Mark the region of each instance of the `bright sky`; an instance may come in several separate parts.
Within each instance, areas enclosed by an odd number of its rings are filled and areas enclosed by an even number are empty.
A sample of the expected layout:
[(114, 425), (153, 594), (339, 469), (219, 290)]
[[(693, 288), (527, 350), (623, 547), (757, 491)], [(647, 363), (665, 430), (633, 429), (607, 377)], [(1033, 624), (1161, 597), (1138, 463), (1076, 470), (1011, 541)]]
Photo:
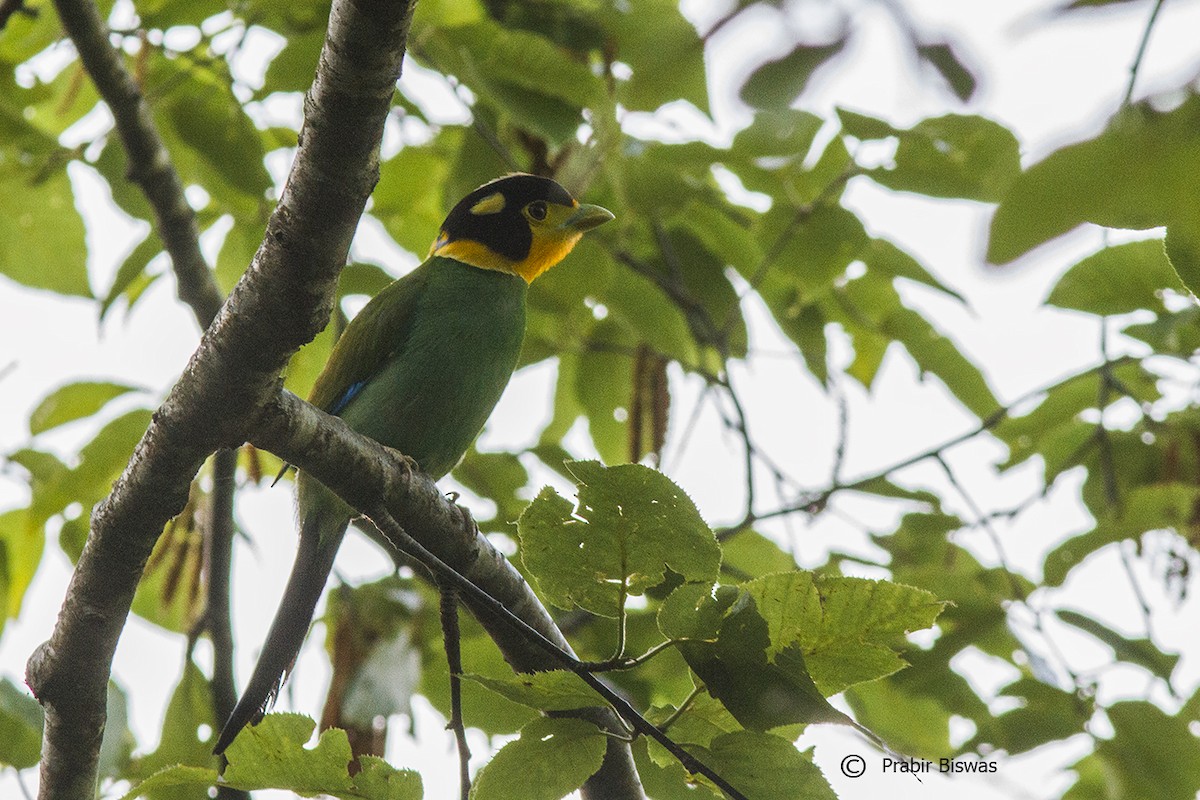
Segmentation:
[[(1095, 320), (1039, 307), (1060, 272), (1101, 243), (1097, 232), (1079, 233), (999, 272), (982, 266), (988, 208), (890, 193), (858, 178), (850, 184), (847, 202), (864, 217), (871, 232), (897, 241), (969, 299), (969, 310), (919, 288), (904, 293), (982, 365), (1001, 399), (1011, 399), (1098, 359), (1099, 330)], [(1043, 13), (1048, 1), (914, 0), (906, 2), (923, 33), (950, 35), (983, 74), (979, 98), (965, 111), (993, 117), (1017, 132), (1027, 164), (1067, 142), (1093, 134), (1119, 103), (1151, 3), (1132, 3), (1117, 12), (1088, 12), (1054, 22)], [(94, 306), (0, 283), (0, 368), (16, 363), (0, 387), (0, 453), (27, 443), (27, 413), (51, 389), (76, 376), (118, 379), (159, 391), (180, 370), (197, 339), (191, 316), (172, 301), (174, 285), (164, 279), (128, 317), (114, 313), (97, 334)], [(835, 409), (786, 354), (790, 348), (759, 309), (751, 307), (752, 345), (759, 355), (734, 375), (748, 399), (751, 424), (772, 443), (771, 452), (803, 484), (819, 486), (827, 482), (836, 430)], [(879, 777), (877, 756), (856, 735), (824, 725), (804, 738), (841, 797), (959, 798), (1044, 797), (1061, 792), (1070, 779), (1061, 770), (1089, 750), (1085, 738), (1001, 762), (998, 779)], [(882, 2), (852, 1), (856, 35), (837, 67), (819, 73), (802, 105), (827, 117), (834, 106), (844, 106), (906, 125), (926, 116), (964, 110), (914, 76)], [(852, 476), (887, 465), (972, 427), (972, 420), (932, 382), (920, 384), (908, 359), (890, 358), (871, 396), (847, 383), (852, 429), (844, 474)], [(295, 551), (290, 492), (278, 489), (242, 493), (238, 514), (255, 545), (240, 545), (235, 564), (237, 675), (246, 680)], [(718, 38), (710, 63), (716, 130), (700, 130), (696, 113), (672, 109), (665, 118), (682, 130), (718, 140), (749, 121), (730, 99), (751, 63), (782, 49), (826, 3), (798, 2), (791, 30), (750, 19)], [(130, 691), (132, 725), (143, 748), (152, 749), (184, 646), (131, 616), (116, 656), (116, 679)], [(741, 483), (734, 446), (709, 406), (701, 413), (696, 442), (681, 454), (669, 450), (667, 467), (714, 525), (735, 517), (741, 501), (727, 487)], [(1194, 34), (1200, 27), (1200, 2), (1167, 3), (1143, 64), (1137, 96), (1173, 88), (1200, 73)], [(27, 655), (50, 631), (70, 572), (66, 559), (51, 545), (19, 621), (9, 623), (0, 642), (0, 674), (20, 684)], [(1035, 578), (1042, 553), (1089, 522), (1075, 502), (1078, 480), (1067, 478), (1045, 503), (1001, 530), (1010, 564)], [(814, 523), (776, 529), (795, 543), (802, 563), (818, 563), (829, 546), (878, 557), (864, 531), (886, 530), (895, 513), (865, 501), (841, 504)], [(553, 368), (542, 364), (517, 377), (484, 434), (483, 448), (528, 442), (545, 418)], [(1063, 590), (1070, 601), (1131, 636), (1144, 634), (1116, 556), (1100, 558)], [(983, 441), (951, 451), (948, 461), (986, 509), (1013, 505), (1037, 488), (1037, 474), (1024, 469), (998, 480), (989, 465), (1004, 457), (1003, 447)], [(403, 734), (406, 722), (393, 727), (391, 761), (401, 765), (445, 765), (423, 769), (429, 798), (452, 795), (452, 742), (433, 713), (420, 705), (416, 722), (424, 741), (415, 743)], [(87, 202), (94, 286), (105, 287), (132, 234), (129, 224), (94, 199)], [(280, 705), (316, 715), (328, 678), (320, 634), (311, 638)], [(354, 578), (381, 574), (385, 568), (373, 547), (351, 536), (338, 563), (339, 573)], [(1082, 637), (1063, 629), (1054, 633), (1080, 665), (1104, 663), (1108, 653)], [(1155, 620), (1158, 641), (1183, 643), (1183, 619), (1197, 616), (1194, 601)], [(980, 656), (966, 661), (985, 696), (1015, 676)], [(1099, 700), (1145, 693), (1145, 679), (1127, 672), (1105, 682)], [(0, 471), (0, 510), (23, 503), (26, 493), (19, 477)], [(677, 424), (691, 414), (699, 385), (678, 375)], [(867, 757), (868, 775), (854, 781), (839, 774), (839, 761), (853, 752)], [(723, 5), (691, 0), (684, 7), (704, 31)], [(921, 465), (902, 474), (911, 484), (946, 487), (935, 467)], [(996, 563), (995, 550), (983, 534), (967, 533), (960, 540), (988, 564)], [(69, 427), (42, 443), (69, 452), (85, 433)], [(1185, 687), (1200, 681), (1194, 646), (1177, 673)], [(85, 196), (95, 198), (94, 182), (84, 169), (73, 173)], [(1167, 607), (1150, 575), (1143, 570), (1142, 585)], [(0, 793), (14, 796), (12, 775), (0, 777)], [(475, 734), (471, 749), (486, 752), (486, 741)], [(413, 262), (396, 260), (396, 274)]]

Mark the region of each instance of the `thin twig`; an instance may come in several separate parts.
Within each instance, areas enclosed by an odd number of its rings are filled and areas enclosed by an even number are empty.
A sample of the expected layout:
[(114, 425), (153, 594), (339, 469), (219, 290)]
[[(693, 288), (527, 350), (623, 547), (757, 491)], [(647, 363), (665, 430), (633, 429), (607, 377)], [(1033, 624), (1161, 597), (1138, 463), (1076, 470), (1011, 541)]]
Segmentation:
[[(235, 532), (234, 509), (235, 483), (238, 449), (223, 448), (215, 453), (212, 461), (213, 479), (209, 521), (204, 539), (206, 544), (207, 590), (204, 626), (208, 631), (213, 647), (213, 674), (210, 688), (215, 716), (219, 720), (227, 719), (236, 705), (237, 695), (233, 671), (234, 649), (231, 619), (231, 571), (232, 549)], [(249, 800), (249, 792), (219, 786), (217, 797), (221, 800)]]
[(457, 594), (456, 589), (447, 583), (435, 578), (439, 589), (440, 615), (444, 647), (448, 666), (451, 712), (447, 728), (452, 730), (456, 739), (459, 762), (460, 800), (468, 800), (471, 786), (469, 763), (471, 755), (466, 737), (462, 708), (461, 688), (463, 671), (461, 657)]
[[(776, 518), (821, 507), (835, 494), (841, 491), (858, 489), (875, 481), (883, 479), (895, 472), (934, 457), (989, 431), (1009, 416), (1011, 409), (1016, 408), (1060, 385), (1061, 381), (1025, 393), (1006, 406), (999, 408), (970, 430), (946, 440), (936, 446), (907, 457), (884, 468), (851, 480), (828, 486), (823, 489), (810, 491), (792, 503), (779, 508), (749, 516), (728, 527), (718, 531), (718, 538), (722, 540), (763, 520)], [(1100, 363), (1071, 377), (1075, 379), (1094, 373), (1102, 373), (1133, 361), (1132, 357), (1122, 356)]]
[(629, 658), (621, 657), (598, 662), (578, 661), (580, 667), (591, 672), (622, 671), (634, 668), (645, 663), (660, 653), (678, 644), (679, 640), (666, 640), (650, 648), (644, 653), (638, 656)]
[(707, 687), (702, 683), (694, 688), (674, 712), (659, 725), (665, 731), (669, 729), (695, 701), (699, 696), (707, 691)]
[(1123, 107), (1131, 104), (1137, 78), (1146, 53), (1153, 28), (1162, 9), (1165, 4), (1165, 0), (1156, 0), (1145, 28), (1133, 61), (1129, 69), (1130, 75), (1125, 94), (1122, 101)]

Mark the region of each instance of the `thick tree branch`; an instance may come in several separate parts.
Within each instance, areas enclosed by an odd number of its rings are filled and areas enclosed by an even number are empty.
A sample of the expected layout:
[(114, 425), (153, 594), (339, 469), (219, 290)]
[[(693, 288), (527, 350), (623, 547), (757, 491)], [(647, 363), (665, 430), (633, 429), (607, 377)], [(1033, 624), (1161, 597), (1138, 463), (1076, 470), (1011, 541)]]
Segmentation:
[[(329, 31), (314, 83), (305, 101), (305, 128), (286, 189), (268, 224), (268, 233), (251, 266), (203, 338), (178, 383), (159, 410), (110, 496), (94, 510), (90, 536), (75, 570), (52, 637), (33, 654), (27, 668), (27, 681), (46, 710), (40, 797), (90, 800), (94, 796), (99, 745), (104, 726), (105, 690), (112, 657), (142, 569), (163, 526), (185, 505), (188, 485), (207, 456), (222, 446), (236, 446), (248, 438), (260, 408), (278, 393), (279, 374), (291, 354), (324, 327), (333, 303), (336, 281), (367, 198), (377, 179), (379, 142), (402, 60), (412, 3), (337, 0), (331, 11)], [(103, 27), (93, 5), (58, 0), (65, 27), (82, 41), (93, 42)], [(87, 69), (104, 74), (118, 58), (105, 58), (96, 47), (79, 47)]]
[[(263, 410), (251, 442), (310, 473), (357, 509), (377, 509), (384, 497), (389, 516), (433, 554), (561, 650), (573, 655), (573, 651), (523, 577), (480, 532), (462, 509), (447, 499), (426, 474), (411, 470), (400, 455), (351, 430), (341, 419), (325, 414), (291, 394), (283, 390)], [(488, 606), (465, 592), (459, 599), (472, 611), (516, 671), (531, 672), (562, 668), (560, 664)], [(603, 767), (582, 789), (586, 799), (639, 800), (644, 796), (627, 742), (610, 737)], [(613, 711), (599, 707), (579, 715), (610, 731), (624, 731)], [(391, 551), (396, 547), (381, 534), (376, 540)]]

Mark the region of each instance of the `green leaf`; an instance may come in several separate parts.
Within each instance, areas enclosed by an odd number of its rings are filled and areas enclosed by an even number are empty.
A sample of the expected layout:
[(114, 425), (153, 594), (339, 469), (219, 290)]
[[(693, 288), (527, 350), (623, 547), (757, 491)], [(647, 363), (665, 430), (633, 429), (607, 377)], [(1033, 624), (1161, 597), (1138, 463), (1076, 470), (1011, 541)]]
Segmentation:
[(658, 611), (657, 618), (658, 627), (666, 638), (674, 640), (692, 639), (697, 640), (716, 641), (724, 618), (739, 596), (739, 589), (731, 586), (712, 586), (706, 583), (688, 583), (677, 587), (663, 602)]
[(931, 44), (921, 44), (917, 46), (916, 51), (921, 60), (933, 67), (945, 80), (958, 99), (965, 103), (970, 101), (977, 88), (977, 79), (949, 42), (936, 42)]
[[(1063, 468), (1079, 463), (1081, 441), (1094, 433), (1094, 425), (1080, 421), (1080, 414), (1097, 406), (1104, 377), (1100, 371), (1094, 370), (1071, 376), (1049, 389), (1035, 407), (1019, 415), (1009, 415), (993, 428), (993, 433), (1010, 447), (1010, 458), (1001, 468), (1008, 469), (1036, 454), (1042, 455), (1046, 463), (1046, 480), (1051, 480)], [(1156, 377), (1145, 370), (1140, 363), (1133, 362), (1112, 367), (1108, 376), (1140, 402), (1153, 402), (1157, 397), (1155, 387)], [(1125, 394), (1113, 392), (1109, 405), (1121, 401)]]
[(23, 688), (19, 688), (6, 678), (0, 680), (0, 764), (10, 766), (16, 769), (26, 769), (36, 765), (40, 758), (43, 722), (42, 708)]
[(905, 667), (905, 663), (893, 650), (906, 648), (905, 634), (931, 626), (945, 605), (928, 591), (891, 582), (832, 576), (819, 577), (805, 570), (762, 577), (745, 585), (769, 627), (770, 650), (777, 653), (794, 644), (803, 650), (808, 669), (823, 695), (833, 694), (851, 685), (885, 676)]
[(0, 613), (0, 631), (3, 630), (5, 618), (18, 619), (25, 595), (41, 562), (45, 544), (45, 520), (35, 515), (32, 508), (23, 508), (0, 513)]
[[(0, 118), (0, 191), (0, 273), (21, 284), (62, 294), (92, 297), (86, 266), (87, 260), (84, 225), (74, 205), (74, 197), (65, 167), (65, 153), (45, 156), (22, 150), (19, 143), (6, 137), (23, 135)], [(19, 127), (28, 128), (22, 121), (14, 121)]]
[(1113, 738), (1097, 741), (1095, 755), (1103, 764), (1109, 792), (1116, 797), (1138, 797), (1147, 800), (1177, 800), (1194, 797), (1200, 789), (1200, 751), (1196, 737), (1189, 729), (1190, 719), (1167, 715), (1151, 703), (1142, 701), (1122, 701), (1107, 707), (1106, 713), (1114, 729)]
[(940, 698), (931, 693), (921, 694), (907, 691), (890, 678), (856, 684), (846, 691), (844, 696), (859, 722), (877, 734), (893, 748), (906, 755), (933, 760), (951, 756), (956, 752), (949, 740), (950, 714)]
[(1157, 353), (1173, 355), (1183, 358), (1190, 358), (1200, 347), (1200, 307), (1189, 306), (1174, 312), (1160, 312), (1155, 322), (1126, 326), (1123, 331), (1126, 335), (1142, 340), (1151, 346)]
[(1164, 652), (1148, 638), (1134, 639), (1126, 637), (1091, 617), (1078, 612), (1062, 609), (1055, 612), (1062, 621), (1091, 635), (1110, 647), (1119, 660), (1141, 666), (1153, 674), (1169, 682), (1172, 674), (1179, 661), (1179, 655)]
[(342, 298), (354, 295), (364, 295), (368, 297), (373, 297), (393, 282), (396, 278), (378, 265), (364, 262), (352, 262), (343, 269), (339, 276), (338, 296)]
[[(1200, 188), (1191, 178), (1200, 168), (1200, 98), (1191, 94), (1182, 104), (1166, 112), (1155, 110), (1148, 102), (1127, 107), (1114, 116), (1105, 131), (1096, 138), (1062, 148), (1020, 174), (992, 220), (987, 257), (993, 263), (1004, 264), (1086, 222), (1109, 227), (1139, 230), (1168, 225), (1168, 240), (1174, 229), (1183, 243), (1194, 237), (1195, 220), (1200, 218)], [(1188, 288), (1196, 289), (1199, 270), (1193, 260), (1172, 260)]]
[(520, 738), (505, 745), (477, 775), (470, 794), (471, 800), (508, 800), (519, 797), (523, 800), (558, 800), (579, 787), (600, 768), (606, 747), (606, 736), (590, 723), (574, 718), (536, 718), (522, 728)]
[(516, 454), (511, 453), (493, 452), (481, 452), (472, 447), (453, 470), (454, 478), (475, 494), (487, 498), (496, 504), (497, 510), (493, 518), (479, 523), (485, 531), (498, 531), (511, 535), (514, 525), (529, 502), (524, 490), (529, 481), (529, 474)]
[(1000, 124), (979, 116), (951, 115), (923, 120), (909, 130), (894, 128), (882, 122), (839, 110), (839, 116), (847, 133), (857, 138), (868, 139), (896, 137), (897, 145), (892, 168), (879, 167), (865, 171), (877, 183), (898, 191), (909, 191), (934, 197), (963, 198), (989, 202), (1000, 202), (1020, 172), (1019, 146), (1014, 135)]
[(107, 682), (105, 724), (98, 756), (97, 772), (101, 778), (120, 778), (127, 774), (132, 753), (137, 743), (129, 726), (128, 703), (125, 692), (111, 679)]
[(810, 112), (788, 108), (782, 109), (762, 109), (756, 112), (750, 125), (737, 133), (729, 150), (728, 156), (757, 159), (765, 156), (796, 157), (802, 159), (809, 151), (824, 122), (822, 118)]
[(396, 768), (377, 756), (363, 755), (358, 758), (361, 770), (354, 778), (355, 789), (352, 795), (339, 795), (343, 797), (363, 798), (367, 800), (422, 800), (424, 794), (421, 776), (416, 771)]
[(750, 731), (739, 731), (722, 735), (714, 739), (708, 748), (694, 748), (695, 755), (746, 796), (755, 800), (835, 800), (836, 795), (819, 768), (790, 742), (778, 736)]
[(632, 348), (629, 335), (616, 320), (607, 319), (598, 323), (585, 348), (574, 359), (572, 395), (577, 399), (579, 407), (586, 415), (589, 433), (601, 458), (612, 463), (621, 463), (629, 458), (628, 412), (634, 393)]
[(903, 345), (923, 373), (929, 373), (938, 377), (952, 394), (968, 409), (980, 418), (986, 418), (997, 410), (1000, 405), (979, 368), (965, 357), (954, 343), (943, 335), (921, 314), (906, 308), (896, 310), (883, 324), (882, 330)]
[[(979, 369), (962, 354), (956, 346), (919, 313), (903, 306), (891, 281), (882, 281), (868, 273), (836, 289), (837, 303), (825, 305), (855, 338), (856, 348), (871, 342), (871, 336), (882, 335), (903, 345), (922, 372), (936, 375), (960, 402), (980, 418), (985, 418), (995, 412), (1000, 406)], [(871, 369), (852, 371), (856, 378), (861, 374), (872, 375)]]
[(12, 13), (8, 18), (0, 40), (0, 59), (7, 67), (23, 63), (48, 47), (62, 37), (61, 24), (58, 19), (58, 15), (49, 11), (48, 6), (29, 3), (19, 8), (29, 9), (34, 13)]
[(265, 76), (262, 92), (265, 96), (275, 92), (305, 92), (312, 85), (327, 27), (323, 23), (303, 30), (288, 31), (284, 48), (272, 59)]
[(29, 422), (30, 434), (36, 435), (59, 426), (98, 413), (109, 401), (136, 389), (132, 386), (108, 382), (90, 382), (82, 381), (65, 385), (53, 391), (42, 400), (30, 415)]
[(1138, 539), (1145, 532), (1164, 529), (1181, 529), (1189, 525), (1196, 505), (1200, 500), (1200, 487), (1179, 482), (1135, 487), (1127, 493), (1120, 508), (1111, 511), (1098, 521), (1093, 530), (1071, 538), (1060, 544), (1045, 557), (1043, 584), (1050, 586), (1060, 586), (1071, 570), (1091, 554), (1109, 545), (1127, 539)]
[(789, 53), (781, 58), (769, 61), (755, 69), (740, 89), (739, 95), (742, 101), (755, 108), (767, 108), (786, 107), (799, 97), (816, 69), (841, 52), (847, 40), (842, 38), (828, 44), (820, 45), (799, 44)]
[(678, 645), (678, 650), (712, 696), (718, 699), (742, 726), (756, 731), (797, 723), (830, 722), (848, 723), (849, 719), (826, 701), (808, 673), (802, 651), (794, 645), (773, 649), (767, 622), (758, 612), (752, 597), (742, 593), (723, 619), (715, 642), (687, 641)]
[(207, 796), (211, 787), (218, 785), (219, 779), (218, 769), (183, 765), (174, 765), (164, 768), (133, 787), (120, 800), (132, 800), (141, 796), (156, 797), (176, 797)]
[(692, 501), (661, 472), (636, 464), (605, 467), (599, 463), (579, 461), (567, 464), (578, 483), (579, 504), (575, 509), (547, 486), (519, 520), (522, 560), (547, 600), (563, 609), (580, 607), (600, 615), (614, 617), (620, 615), (626, 596), (640, 594), (664, 581), (668, 569), (690, 581), (715, 581), (720, 561), (720, 548)]
[[(571, 139), (582, 122), (581, 110), (598, 92), (599, 81), (586, 67), (571, 60), (564, 51), (544, 38), (528, 32), (508, 30), (488, 19), (481, 22), (449, 28), (417, 27), (415, 49), (440, 72), (454, 75), (497, 112), (512, 118), (517, 125), (557, 145)], [(509, 63), (515, 54), (519, 54), (520, 64)]]
[(1017, 706), (983, 721), (975, 737), (966, 745), (966, 749), (1002, 749), (1013, 755), (1026, 752), (1047, 743), (1065, 739), (1084, 730), (1093, 713), (1092, 705), (1073, 694), (1029, 677), (1023, 677), (1001, 689), (998, 696), (1006, 699), (1016, 699)]
[(150, 262), (163, 252), (163, 243), (157, 235), (151, 234), (144, 237), (125, 258), (122, 262), (107, 293), (101, 302), (99, 317), (103, 321), (116, 301), (123, 296), (127, 298), (127, 310), (132, 307), (149, 281), (153, 281), (158, 276), (148, 276), (146, 272)]
[(1185, 290), (1166, 255), (1162, 242), (1157, 238), (1108, 247), (1080, 261), (1064, 274), (1047, 299), (1048, 304), (1100, 315), (1124, 314), (1143, 309), (1161, 311), (1164, 289)]
[[(155, 106), (157, 115), (168, 122), (174, 135), (197, 155), (209, 172), (218, 176), (226, 185), (243, 193), (256, 202), (262, 201), (272, 182), (263, 162), (265, 153), (261, 136), (232, 92), (229, 84), (208, 71), (165, 68), (160, 60), (154, 71), (168, 92)], [(167, 88), (170, 81), (180, 81), (177, 85)]]
[(796, 568), (796, 561), (794, 555), (784, 550), (772, 539), (756, 531), (746, 529), (722, 542), (723, 557), (722, 568), (736, 570), (742, 574), (754, 577), (770, 573), (783, 572)]
[(226, 753), (229, 762), (224, 774), (225, 781), (232, 786), (244, 789), (279, 788), (310, 796), (321, 793), (338, 794), (353, 788), (353, 782), (347, 771), (352, 755), (345, 731), (331, 729), (322, 733), (315, 747), (311, 750), (304, 747), (313, 734), (315, 723), (301, 714), (267, 714), (259, 724), (246, 727), (231, 744)]
[(303, 748), (315, 726), (312, 720), (297, 714), (268, 714), (261, 723), (245, 728), (227, 751), (229, 763), (220, 780), (216, 770), (192, 766), (172, 766), (159, 771), (125, 795), (123, 800), (131, 800), (144, 794), (154, 797), (188, 797), (178, 791), (183, 788), (205, 789), (196, 796), (207, 794), (207, 787), (224, 786), (240, 790), (285, 789), (307, 797), (328, 795), (345, 800), (421, 800), (422, 788), (420, 775), (410, 770), (398, 770), (377, 757), (366, 755), (360, 757), (361, 772), (352, 777), (347, 773), (352, 754), (345, 732), (337, 729), (325, 730), (313, 750)]
[(373, 193), (370, 213), (381, 221), (388, 232), (400, 246), (413, 253), (423, 256), (438, 234), (438, 229), (448, 210), (446, 191), (453, 156), (461, 145), (463, 135), (461, 129), (444, 129), (433, 141), (425, 145), (406, 147), (381, 165), (380, 180)]
[[(462, 683), (462, 699), (463, 715), (472, 727), (476, 727), (491, 735), (514, 734), (538, 714), (531, 708), (494, 692), (475, 679)], [(446, 718), (450, 716), (449, 677), (444, 650), (440, 636), (423, 636), (424, 651), (421, 672), (420, 693)], [(469, 621), (464, 619), (464, 635), (461, 642), (462, 660), (476, 676), (483, 675), (492, 680), (505, 681), (513, 678), (513, 669), (505, 660), (492, 640), (481, 632), (476, 635), (467, 635)], [(429, 618), (428, 623), (432, 630), (437, 631), (437, 619)]]
[(947, 286), (934, 276), (915, 258), (893, 243), (882, 239), (873, 239), (862, 255), (862, 259), (867, 265), (869, 269), (896, 278), (903, 278), (935, 289), (965, 304), (966, 300), (961, 294)]
[(632, 67), (632, 76), (618, 85), (617, 99), (627, 109), (633, 111), (654, 111), (664, 104), (679, 99), (687, 101), (703, 112), (708, 112), (708, 94), (704, 58), (704, 44), (691, 24), (682, 15), (676, 0), (641, 0), (635, 5), (604, 3), (597, 10), (597, 18), (610, 34), (615, 48), (615, 58)]
[[(171, 765), (187, 765), (202, 770), (188, 775), (198, 778), (210, 772), (213, 759), (210, 740), (198, 737), (203, 725), (210, 731), (216, 730), (209, 684), (194, 662), (190, 658), (185, 662), (183, 674), (170, 700), (163, 723), (162, 735), (157, 750), (135, 762), (132, 777), (146, 776), (148, 781), (138, 788), (141, 795), (157, 800), (204, 800), (215, 777), (190, 786), (185, 783), (168, 787), (149, 783), (151, 779)], [(168, 780), (163, 777), (156, 779), (160, 782)]]
[(647, 751), (652, 749), (648, 744), (647, 737), (638, 737), (631, 746), (637, 771), (646, 795), (657, 800), (724, 800), (724, 794), (702, 782), (694, 782), (677, 760), (671, 757), (661, 762), (654, 760)]
[(603, 705), (604, 701), (575, 672), (556, 670), (551, 671), (517, 675), (507, 679), (497, 679), (479, 675), (467, 674), (463, 676), (513, 701), (541, 711), (566, 711)]

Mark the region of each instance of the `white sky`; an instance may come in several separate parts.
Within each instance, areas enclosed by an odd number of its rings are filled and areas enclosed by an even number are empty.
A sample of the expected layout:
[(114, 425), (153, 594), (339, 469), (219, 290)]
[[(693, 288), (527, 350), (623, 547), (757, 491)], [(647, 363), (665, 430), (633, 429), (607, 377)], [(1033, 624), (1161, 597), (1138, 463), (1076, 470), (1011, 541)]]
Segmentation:
[[(1098, 360), (1099, 329), (1094, 319), (1039, 307), (1061, 271), (1101, 243), (1097, 232), (1082, 232), (998, 272), (982, 265), (989, 208), (886, 192), (859, 178), (851, 183), (846, 198), (874, 234), (894, 239), (969, 299), (969, 311), (919, 288), (904, 294), (982, 366), (1000, 399), (1011, 399)], [(916, 0), (907, 3), (923, 32), (949, 34), (983, 74), (979, 96), (966, 111), (988, 115), (1016, 131), (1027, 164), (1063, 144), (1096, 133), (1121, 100), (1150, 2), (1112, 13), (1084, 13), (1054, 23), (1041, 14), (1048, 1)], [(184, 364), (198, 337), (189, 313), (174, 302), (172, 281), (163, 279), (128, 317), (115, 312), (96, 335), (95, 307), (0, 282), (0, 365), (17, 364), (0, 385), (0, 453), (28, 443), (27, 413), (50, 389), (77, 377), (112, 378), (161, 391)], [(788, 346), (760, 309), (751, 307), (752, 345), (762, 355), (736, 371), (757, 435), (802, 484), (826, 483), (836, 430), (834, 410), (811, 379), (786, 357)], [(1071, 779), (1061, 769), (1088, 751), (1086, 738), (1001, 762), (998, 779), (879, 777), (877, 756), (854, 734), (823, 725), (802, 740), (816, 746), (816, 760), (842, 798), (895, 797), (1049, 797), (1061, 792)], [(856, 36), (835, 68), (819, 72), (802, 106), (826, 116), (836, 104), (903, 124), (963, 108), (915, 77), (881, 3), (853, 2)], [(892, 354), (870, 396), (847, 381), (852, 427), (844, 474), (853, 476), (887, 465), (972, 427), (974, 421), (932, 381), (919, 385), (911, 363)], [(238, 518), (256, 545), (239, 545), (235, 564), (235, 633), (240, 681), (248, 676), (295, 552), (290, 492), (281, 488), (240, 494)], [(129, 691), (133, 728), (144, 750), (153, 749), (165, 703), (182, 663), (183, 643), (132, 616), (115, 658), (115, 675)], [(711, 407), (702, 412), (697, 441), (666, 465), (715, 525), (738, 516), (741, 499), (728, 491), (741, 483), (734, 441), (722, 433)], [(717, 130), (701, 133), (719, 138), (749, 121), (730, 100), (749, 63), (784, 49), (794, 33), (809, 30), (797, 23), (792, 30), (750, 23), (723, 36), (709, 64)], [(1036, 580), (1042, 553), (1090, 524), (1077, 503), (1078, 477), (1065, 479), (1047, 501), (1001, 529), (1010, 563)], [(9, 623), (0, 639), (0, 673), (20, 684), (27, 655), (50, 631), (70, 573), (67, 561), (51, 544), (19, 621)], [(1165, 5), (1143, 67), (1137, 95), (1178, 87), (1200, 71), (1194, 32), (1200, 29), (1200, 3), (1181, 0)], [(843, 502), (812, 524), (798, 522), (778, 533), (792, 537), (804, 564), (819, 563), (830, 546), (878, 557), (863, 531), (886, 530), (895, 513), (881, 503)], [(1132, 637), (1144, 635), (1142, 622), (1114, 553), (1097, 557), (1057, 596)], [(543, 364), (517, 376), (480, 443), (487, 449), (528, 442), (546, 418), (553, 368)], [(950, 452), (948, 460), (985, 509), (1009, 507), (1037, 489), (1037, 473), (1027, 468), (998, 479), (989, 465), (1005, 457), (1003, 448), (985, 439)], [(452, 796), (452, 742), (433, 713), (423, 706), (416, 711), (424, 742), (413, 742), (394, 726), (389, 757), (397, 765), (422, 765), (428, 797)], [(93, 285), (106, 286), (131, 232), (124, 220), (90, 202)], [(328, 677), (320, 633), (311, 638), (280, 705), (317, 715)], [(1141, 561), (1139, 579), (1161, 615), (1154, 620), (1158, 642), (1182, 647), (1185, 618), (1195, 619), (1197, 600), (1173, 610)], [(337, 566), (346, 577), (379, 576), (385, 569), (373, 547), (351, 536)], [(1078, 669), (1104, 664), (1110, 655), (1092, 641), (1060, 626), (1052, 631)], [(1099, 700), (1145, 695), (1145, 674), (1127, 671), (1105, 678)], [(979, 655), (970, 670), (985, 697), (1016, 675)], [(0, 471), (0, 510), (21, 504), (27, 495), (19, 477)], [(699, 385), (676, 375), (676, 425), (690, 415)], [(933, 465), (905, 470), (903, 480), (945, 490), (945, 480)], [(841, 758), (853, 752), (867, 757), (868, 776), (852, 781), (837, 771)], [(717, 15), (718, 4), (690, 0), (684, 6), (703, 31)], [(957, 538), (987, 564), (997, 563), (994, 550), (981, 533)], [(1175, 674), (1184, 688), (1200, 682), (1194, 644)], [(69, 451), (85, 433), (70, 427), (40, 443)], [(686, 130), (698, 124), (696, 114), (673, 109), (666, 118)], [(10, 775), (0, 777), (0, 792), (13, 797), (15, 786)], [(486, 753), (486, 743), (476, 730), (471, 749)], [(800, 3), (804, 18), (823, 3)], [(393, 262), (397, 274), (413, 261)], [(86, 186), (84, 169), (72, 174)]]

